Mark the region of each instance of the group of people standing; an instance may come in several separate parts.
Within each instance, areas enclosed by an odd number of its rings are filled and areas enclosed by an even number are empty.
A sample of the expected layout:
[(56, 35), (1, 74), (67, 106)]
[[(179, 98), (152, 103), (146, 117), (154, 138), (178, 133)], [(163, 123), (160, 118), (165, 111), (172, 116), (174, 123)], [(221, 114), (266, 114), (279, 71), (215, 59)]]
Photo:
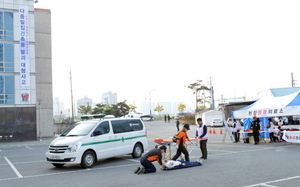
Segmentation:
[[(167, 147), (163, 145), (159, 147), (159, 149), (156, 148), (151, 150), (142, 157), (140, 161), (142, 167), (139, 167), (133, 172), (137, 174), (146, 173), (151, 173), (156, 172), (156, 168), (155, 167), (152, 163), (153, 161), (157, 161), (159, 165), (160, 165), (166, 168), (167, 164), (162, 162), (162, 153), (166, 151)], [(175, 161), (179, 158), (182, 153), (184, 154), (185, 158), (185, 163), (183, 164), (197, 165), (197, 163), (190, 162), (189, 153), (186, 148), (186, 141), (191, 141), (187, 133), (190, 129), (189, 124), (184, 124), (182, 129), (174, 136), (175, 141), (177, 150), (175, 155), (173, 156), (172, 160)], [(200, 148), (202, 155), (199, 159), (206, 160), (207, 160), (207, 154), (208, 156), (207, 147), (208, 135), (207, 126), (202, 123), (202, 119), (198, 117), (197, 122), (197, 126), (195, 138), (199, 140), (200, 144)], [(178, 123), (177, 129), (179, 125), (179, 121), (177, 119)]]
[[(175, 155), (173, 156), (172, 161), (168, 161), (174, 166), (174, 161), (177, 161), (181, 154), (184, 154), (185, 161), (181, 161), (176, 164), (183, 165), (199, 165), (199, 162), (190, 162), (189, 153), (186, 147), (186, 142), (191, 141), (187, 133), (190, 129), (189, 124), (184, 124), (182, 129), (179, 131), (179, 118), (176, 121), (176, 126), (178, 133), (174, 136), (177, 150)], [(156, 172), (156, 168), (152, 163), (153, 161), (157, 161), (159, 165), (164, 167), (168, 167), (168, 162), (164, 163), (162, 161), (162, 153), (166, 151), (167, 147), (163, 145), (157, 148), (151, 150), (143, 156), (140, 160), (142, 167), (139, 167), (133, 172), (137, 174), (146, 173), (151, 173)], [(208, 133), (207, 126), (203, 123), (201, 118), (197, 118), (197, 126), (196, 131), (195, 138), (197, 138), (200, 144), (200, 150), (202, 155), (199, 159), (207, 160), (208, 153), (207, 151)], [(270, 142), (281, 141), (280, 132), (283, 128), (284, 122), (280, 116), (277, 123), (278, 125), (277, 130), (271, 118), (268, 119), (268, 126), (266, 126), (270, 133)], [(253, 136), (255, 145), (259, 143), (259, 135), (261, 127), (262, 122), (260, 120), (257, 116), (253, 116), (253, 120), (250, 125), (250, 129), (252, 129)], [(240, 142), (240, 135), (241, 125), (239, 121), (233, 118), (232, 131), (234, 138), (234, 143)], [(165, 115), (165, 121), (168, 119)], [(280, 139), (277, 139), (279, 135)]]
[[(285, 122), (283, 120), (281, 116), (278, 118), (277, 127), (276, 129), (274, 122), (273, 124), (272, 118), (268, 118), (268, 126), (266, 126), (270, 134), (270, 143), (275, 142), (281, 142), (282, 140), (282, 136), (281, 131), (283, 131)], [(258, 144), (259, 142), (259, 135), (261, 127), (262, 121), (261, 123), (260, 119), (256, 117), (258, 116), (253, 116), (253, 120), (251, 123), (251, 128), (253, 132), (253, 136), (255, 144)]]
[(281, 142), (282, 140), (282, 136), (281, 131), (283, 131), (285, 123), (282, 119), (281, 115), (278, 119), (277, 125), (277, 129), (275, 126), (272, 120), (272, 118), (269, 118), (268, 121), (268, 126), (266, 127), (269, 131), (270, 135), (270, 143), (275, 142)]
[(165, 115), (164, 118), (165, 122), (170, 122), (170, 118), (171, 120), (170, 115)]

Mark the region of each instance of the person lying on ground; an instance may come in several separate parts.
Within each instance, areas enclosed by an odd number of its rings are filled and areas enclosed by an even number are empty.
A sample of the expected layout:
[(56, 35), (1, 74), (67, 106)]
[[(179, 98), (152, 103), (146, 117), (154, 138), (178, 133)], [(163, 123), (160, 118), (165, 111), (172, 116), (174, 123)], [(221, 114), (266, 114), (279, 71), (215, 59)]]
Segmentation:
[(171, 160), (168, 161), (164, 164), (166, 165), (162, 167), (163, 170), (178, 169), (188, 167), (196, 166), (200, 166), (202, 165), (199, 161), (193, 162), (187, 161), (175, 160), (177, 161)]

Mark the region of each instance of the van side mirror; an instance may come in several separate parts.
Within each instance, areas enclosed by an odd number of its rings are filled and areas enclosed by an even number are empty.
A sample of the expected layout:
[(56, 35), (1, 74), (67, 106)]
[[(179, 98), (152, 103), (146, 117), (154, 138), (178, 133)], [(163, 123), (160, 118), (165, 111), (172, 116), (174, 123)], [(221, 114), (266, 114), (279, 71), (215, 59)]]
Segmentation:
[(94, 133), (93, 131), (93, 136), (95, 136), (102, 135), (102, 132), (100, 131), (95, 131)]

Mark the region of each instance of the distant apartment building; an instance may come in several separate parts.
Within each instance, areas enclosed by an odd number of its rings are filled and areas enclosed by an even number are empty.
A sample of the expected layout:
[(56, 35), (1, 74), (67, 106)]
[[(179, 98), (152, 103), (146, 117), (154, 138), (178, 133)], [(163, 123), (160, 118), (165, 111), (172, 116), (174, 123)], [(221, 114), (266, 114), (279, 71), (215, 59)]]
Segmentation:
[(102, 94), (102, 104), (110, 104), (108, 105), (116, 104), (118, 103), (117, 98), (117, 93), (107, 92), (109, 93), (106, 93)]
[(63, 118), (71, 117), (70, 108), (65, 108), (64, 103), (60, 101), (58, 97), (55, 97), (53, 100), (53, 116), (55, 120)]
[(12, 141), (35, 140), (39, 138), (53, 136), (54, 129), (53, 122), (52, 70), (51, 41), (51, 14), (50, 10), (42, 9), (34, 9), (34, 0), (0, 0), (0, 141)]

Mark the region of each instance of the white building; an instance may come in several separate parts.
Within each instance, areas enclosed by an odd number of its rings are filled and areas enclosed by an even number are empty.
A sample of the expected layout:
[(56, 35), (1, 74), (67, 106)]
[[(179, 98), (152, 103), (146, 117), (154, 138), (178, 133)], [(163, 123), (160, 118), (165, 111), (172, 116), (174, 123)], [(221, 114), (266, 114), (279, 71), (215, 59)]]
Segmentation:
[(110, 90), (110, 92), (102, 94), (102, 104), (110, 104), (108, 105), (116, 104), (118, 103), (117, 98), (117, 93), (112, 93)]
[(0, 0), (0, 119), (1, 123), (0, 128), (0, 141), (8, 138), (13, 141), (28, 140), (35, 140), (39, 138), (53, 136), (54, 129), (53, 124), (52, 73), (51, 38), (51, 14), (50, 10), (40, 9), (34, 9), (34, 0)]

